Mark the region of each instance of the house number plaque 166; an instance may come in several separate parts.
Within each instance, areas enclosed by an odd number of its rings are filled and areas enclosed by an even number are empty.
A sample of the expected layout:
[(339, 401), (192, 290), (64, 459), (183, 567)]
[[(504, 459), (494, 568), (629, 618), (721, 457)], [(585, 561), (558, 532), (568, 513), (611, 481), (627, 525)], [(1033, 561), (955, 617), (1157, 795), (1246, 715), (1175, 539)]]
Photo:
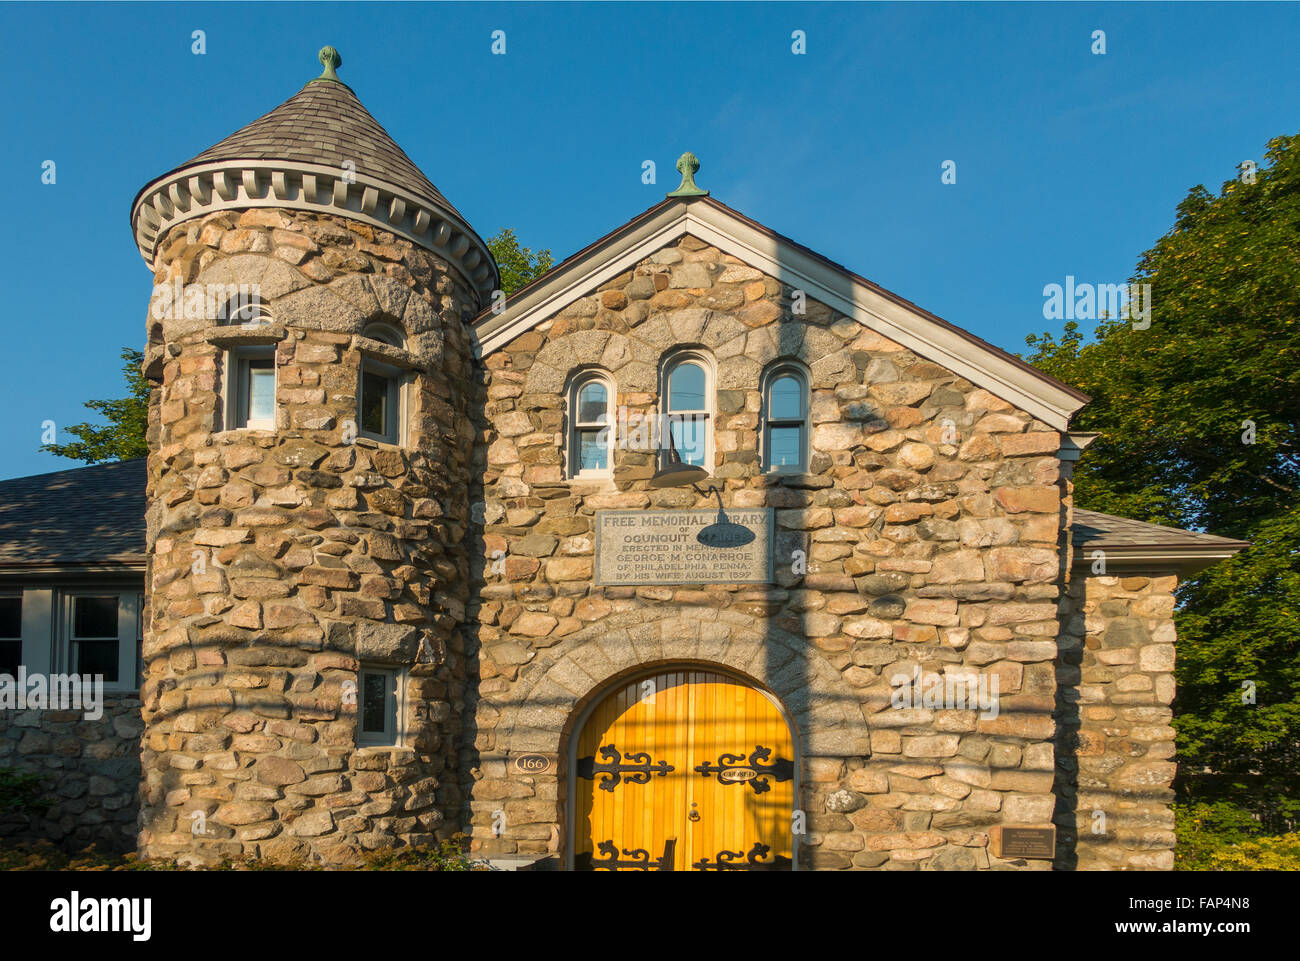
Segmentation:
[(551, 762), (547, 757), (539, 754), (527, 754), (516, 757), (515, 764), (516, 770), (523, 774), (536, 775), (545, 774), (550, 770)]

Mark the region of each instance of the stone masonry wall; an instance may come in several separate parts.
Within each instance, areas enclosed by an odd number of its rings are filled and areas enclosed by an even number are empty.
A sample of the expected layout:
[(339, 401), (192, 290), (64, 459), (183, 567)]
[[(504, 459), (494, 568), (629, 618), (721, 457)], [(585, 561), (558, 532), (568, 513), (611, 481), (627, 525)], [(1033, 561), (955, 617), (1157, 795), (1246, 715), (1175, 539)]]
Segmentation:
[(1076, 679), (1077, 700), (1063, 704), (1058, 718), (1057, 807), (1055, 818), (1061, 840), (1057, 867), (1090, 870), (1173, 869), (1175, 844), (1172, 783), (1176, 769), (1171, 704), (1175, 693), (1174, 662), (1175, 658), (1174, 591), (1177, 579), (1173, 573), (1122, 573), (1086, 577), (1077, 572), (1069, 587), (1070, 615), (1065, 621), (1061, 645)]
[(139, 739), (142, 728), (139, 699), (132, 695), (106, 695), (99, 719), (85, 719), (82, 711), (28, 710), (6, 712), (0, 730), (0, 768), (13, 768), (20, 772), (39, 774), (44, 778), (41, 796), (53, 804), (42, 814), (0, 812), (0, 840), (49, 840), (76, 852), (94, 843), (100, 851), (121, 852), (135, 849), (140, 781)]
[[(1050, 868), (1050, 861), (999, 862), (986, 851), (990, 825), (1051, 822), (1061, 520), (1068, 500), (1058, 461), (1059, 433), (1001, 399), (811, 299), (797, 316), (791, 286), (689, 236), (661, 250), (487, 357), (476, 469), (482, 471), (484, 523), (470, 615), (481, 698), (466, 749), (474, 849), (484, 855), (521, 856), (563, 851), (567, 831), (564, 775), (573, 714), (616, 676), (663, 657), (724, 665), (742, 649), (745, 673), (784, 697), (803, 747), (800, 806), (810, 815), (800, 863), (818, 869)], [(661, 359), (679, 345), (707, 350), (717, 363), (714, 478), (725, 485), (726, 507), (777, 509), (776, 585), (768, 586), (596, 587), (593, 582), (593, 522), (596, 509), (710, 507), (715, 502), (688, 489), (650, 490), (654, 453), (618, 449), (613, 484), (564, 479), (565, 387), (571, 371), (584, 365), (609, 371), (619, 404), (636, 413), (656, 410)], [(761, 374), (777, 358), (798, 358), (810, 372), (812, 453), (808, 474), (782, 477), (760, 473), (758, 443)], [(986, 720), (971, 710), (891, 709), (891, 678), (919, 671), (999, 678), (999, 714)], [(510, 767), (512, 755), (549, 746), (557, 762), (545, 776), (523, 776)], [(854, 712), (870, 731), (870, 747), (852, 738)], [(807, 552), (807, 574), (793, 572), (794, 550)], [(493, 830), (496, 810), (505, 811), (505, 831)], [(487, 560), (504, 557), (500, 574)]]
[[(473, 441), (464, 397), (470, 358), (464, 323), (477, 306), (471, 291), (440, 259), (400, 238), (344, 218), (258, 209), (220, 213), (179, 225), (158, 244), (154, 298), (178, 277), (185, 284), (255, 284), (272, 322), (247, 331), (206, 318), (150, 317), (146, 372), (158, 382), (151, 403), (148, 536), (151, 609), (144, 640), (142, 854), (199, 862), (240, 855), (350, 861), (363, 849), (430, 840), (460, 803), (453, 766), (464, 663), (460, 628), (466, 599), (467, 453)], [(409, 669), (406, 747), (357, 749), (355, 708), (343, 695), (345, 681), (356, 682), (359, 660)], [(276, 430), (223, 430), (224, 348), (245, 343), (274, 345), (278, 384)], [(361, 350), (411, 368), (404, 448), (354, 439)], [(367, 321), (386, 320), (406, 333), (405, 353), (361, 337)], [(192, 833), (201, 817), (207, 832)]]

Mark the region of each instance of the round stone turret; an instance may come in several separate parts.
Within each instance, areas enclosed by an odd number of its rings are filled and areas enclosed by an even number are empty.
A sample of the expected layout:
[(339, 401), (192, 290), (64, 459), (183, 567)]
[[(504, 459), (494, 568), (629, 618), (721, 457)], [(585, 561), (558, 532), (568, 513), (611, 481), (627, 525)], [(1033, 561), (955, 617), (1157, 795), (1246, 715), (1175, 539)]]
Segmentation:
[(145, 369), (152, 381), (147, 530), (150, 559), (144, 641), (142, 854), (204, 864), (243, 855), (349, 863), (369, 849), (429, 841), (452, 830), (461, 803), (454, 768), (465, 667), (460, 627), (467, 598), (468, 454), (474, 443), (466, 396), (474, 368), (467, 325), (499, 280), (484, 243), (333, 74), (342, 58), (326, 47), (323, 74), (284, 104), (141, 190), (131, 213), (138, 245), (155, 272)]

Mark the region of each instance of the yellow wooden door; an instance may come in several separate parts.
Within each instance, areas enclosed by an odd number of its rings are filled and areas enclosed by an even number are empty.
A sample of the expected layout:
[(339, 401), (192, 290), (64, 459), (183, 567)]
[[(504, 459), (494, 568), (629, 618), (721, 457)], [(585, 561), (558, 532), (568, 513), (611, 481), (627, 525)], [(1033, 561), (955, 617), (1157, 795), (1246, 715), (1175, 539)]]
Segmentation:
[(794, 756), (790, 730), (773, 702), (762, 691), (714, 671), (666, 670), (628, 682), (607, 695), (589, 714), (577, 742), (575, 868), (601, 870), (788, 870), (791, 865), (791, 822), (794, 794)]

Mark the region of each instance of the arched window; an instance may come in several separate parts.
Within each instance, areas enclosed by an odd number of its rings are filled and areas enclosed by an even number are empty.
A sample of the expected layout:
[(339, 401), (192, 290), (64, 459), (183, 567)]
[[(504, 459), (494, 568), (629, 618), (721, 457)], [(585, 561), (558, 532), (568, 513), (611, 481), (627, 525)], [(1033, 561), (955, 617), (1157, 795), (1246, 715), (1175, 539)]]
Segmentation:
[(364, 336), (370, 339), (378, 341), (392, 347), (403, 348), (403, 339), (400, 333), (390, 325), (383, 323), (372, 323), (365, 328)]
[(801, 368), (791, 363), (774, 366), (765, 376), (762, 403), (762, 421), (763, 467), (765, 471), (784, 473), (801, 473), (806, 470), (808, 433), (807, 429), (809, 408), (806, 376)]
[[(688, 352), (674, 357), (665, 369), (662, 396), (664, 419), (677, 453), (683, 463), (710, 469), (712, 457), (712, 441), (711, 430), (713, 399), (711, 365), (705, 356), (694, 352)], [(660, 441), (662, 467), (669, 463), (669, 445), (667, 437)]]
[(613, 441), (614, 437), (613, 414), (614, 389), (607, 375), (597, 372), (588, 372), (574, 379), (569, 392), (569, 476), (574, 477), (611, 475), (613, 467)]
[(250, 328), (264, 326), (274, 322), (270, 309), (262, 302), (259, 294), (248, 290), (243, 286), (236, 289), (233, 284), (227, 290), (232, 294), (217, 313), (216, 319), (219, 324)]
[[(400, 369), (363, 353), (360, 370), (357, 394), (358, 406), (358, 431), (362, 436), (385, 443), (399, 445), (403, 443), (403, 410), (401, 385), (404, 378)], [(399, 349), (403, 347), (402, 335), (388, 324), (372, 323), (365, 328), (363, 337)]]

